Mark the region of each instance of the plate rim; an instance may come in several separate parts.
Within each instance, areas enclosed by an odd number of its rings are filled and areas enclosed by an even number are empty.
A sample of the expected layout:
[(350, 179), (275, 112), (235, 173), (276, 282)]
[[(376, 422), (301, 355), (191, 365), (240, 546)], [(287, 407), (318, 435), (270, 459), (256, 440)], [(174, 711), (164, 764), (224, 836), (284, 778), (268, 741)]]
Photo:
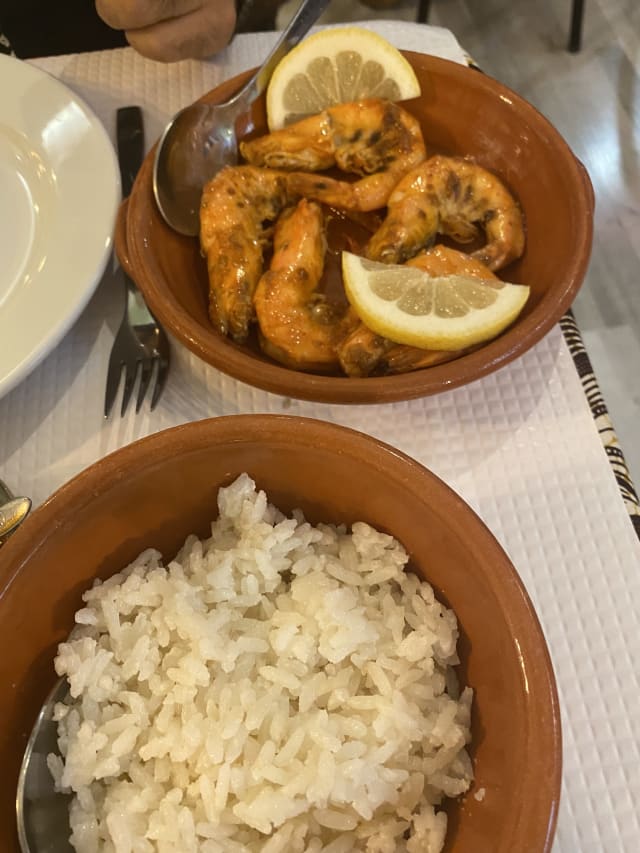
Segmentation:
[[(85, 99), (57, 77), (29, 61), (6, 55), (0, 55), (0, 72), (4, 76), (4, 68), (10, 69), (7, 74), (15, 84), (25, 87), (36, 79), (59, 97), (63, 97), (79, 109), (88, 123), (90, 144), (100, 159), (100, 166), (108, 184), (113, 184), (113, 194), (111, 198), (103, 196), (101, 208), (104, 213), (103, 223), (94, 220), (93, 225), (105, 238), (98, 242), (103, 247), (92, 265), (93, 270), (84, 283), (79, 279), (77, 285), (62, 303), (60, 311), (52, 320), (45, 335), (41, 336), (26, 348), (19, 358), (0, 360), (0, 400), (16, 388), (57, 346), (75, 323), (95, 292), (105, 271), (113, 249), (113, 233), (120, 197), (120, 174), (115, 150), (107, 129), (96, 112)], [(42, 273), (35, 279), (42, 282)], [(92, 207), (91, 212), (93, 218), (96, 212)], [(64, 193), (64, 185), (58, 191)]]

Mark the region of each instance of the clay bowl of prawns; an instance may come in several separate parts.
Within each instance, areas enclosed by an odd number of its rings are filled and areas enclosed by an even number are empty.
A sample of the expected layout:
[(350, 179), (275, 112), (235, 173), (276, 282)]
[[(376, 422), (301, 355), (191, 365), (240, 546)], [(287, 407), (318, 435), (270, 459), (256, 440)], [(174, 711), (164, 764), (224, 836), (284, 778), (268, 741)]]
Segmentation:
[[(381, 403), (427, 396), (470, 383), (510, 363), (538, 342), (569, 308), (583, 280), (591, 251), (594, 201), (590, 178), (559, 133), (534, 107), (506, 87), (474, 69), (427, 55), (404, 52), (420, 82), (421, 96), (392, 106), (371, 102), (357, 112), (345, 108), (331, 118), (349, 139), (343, 155), (333, 159), (361, 174), (347, 175), (322, 150), (313, 152), (313, 137), (286, 127), (287, 138), (268, 139), (264, 102), (258, 101), (240, 132), (241, 170), (217, 176), (203, 191), (200, 239), (181, 236), (166, 225), (155, 204), (152, 187), (153, 150), (147, 155), (130, 197), (126, 222), (127, 249), (133, 274), (154, 313), (172, 335), (210, 365), (250, 385), (288, 397), (335, 403)], [(430, 351), (391, 343), (368, 329), (349, 306), (342, 282), (340, 260), (343, 250), (379, 261), (420, 266), (433, 275), (459, 273), (529, 285), (529, 297), (515, 321), (491, 341), (456, 352)], [(213, 103), (228, 99), (249, 76), (248, 72), (224, 83), (202, 99)], [(434, 213), (413, 192), (425, 184), (439, 209)], [(294, 267), (294, 280), (282, 287), (282, 271)], [(432, 225), (416, 228), (426, 218)]]

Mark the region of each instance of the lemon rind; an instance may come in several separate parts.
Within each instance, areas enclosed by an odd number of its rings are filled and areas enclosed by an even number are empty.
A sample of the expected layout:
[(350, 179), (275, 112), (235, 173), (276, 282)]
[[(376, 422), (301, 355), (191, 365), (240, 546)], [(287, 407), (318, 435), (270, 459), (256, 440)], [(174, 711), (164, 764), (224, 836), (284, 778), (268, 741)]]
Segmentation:
[[(273, 72), (266, 94), (266, 110), (268, 127), (271, 131), (283, 128), (287, 113), (282, 105), (284, 86), (297, 73), (304, 73), (309, 61), (318, 56), (326, 56), (332, 59), (343, 50), (352, 50), (359, 39), (365, 38), (373, 48), (371, 52), (379, 61), (382, 52), (386, 68), (392, 57), (396, 69), (403, 69), (398, 83), (402, 93), (400, 101), (419, 96), (420, 92), (420, 85), (412, 66), (396, 47), (383, 37), (371, 30), (360, 27), (336, 27), (322, 30), (309, 36), (302, 41), (286, 55)], [(285, 71), (289, 72), (285, 81), (283, 77)], [(314, 50), (317, 45), (327, 45)]]
[[(373, 332), (397, 343), (435, 350), (453, 351), (488, 342), (509, 327), (520, 314), (530, 295), (530, 286), (506, 282), (494, 304), (486, 308), (474, 310), (462, 318), (442, 318), (429, 315), (429, 331), (424, 330), (425, 316), (412, 316), (398, 311), (394, 304), (354, 285), (354, 278), (360, 277), (358, 271), (363, 269), (360, 257), (343, 251), (342, 263), (344, 287), (348, 300), (360, 318)], [(481, 328), (473, 323), (472, 316), (482, 314), (484, 319)], [(402, 325), (393, 322), (394, 313), (402, 316)]]

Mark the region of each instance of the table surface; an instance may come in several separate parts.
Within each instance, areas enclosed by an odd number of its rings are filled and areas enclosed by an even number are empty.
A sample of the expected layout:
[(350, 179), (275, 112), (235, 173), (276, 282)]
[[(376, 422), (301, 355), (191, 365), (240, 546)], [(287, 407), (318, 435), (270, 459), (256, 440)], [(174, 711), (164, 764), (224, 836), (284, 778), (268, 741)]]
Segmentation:
[[(412, 455), (456, 490), (489, 526), (516, 566), (533, 600), (547, 638), (557, 678), (563, 724), (563, 791), (554, 851), (637, 851), (640, 835), (637, 803), (640, 796), (640, 686), (636, 662), (640, 657), (640, 547), (601, 440), (564, 334), (557, 325), (540, 343), (515, 362), (476, 383), (434, 397), (385, 405), (341, 406), (293, 400), (255, 389), (219, 373), (175, 342), (169, 382), (157, 409), (104, 420), (102, 412), (108, 355), (122, 314), (123, 294), (108, 272), (85, 311), (64, 340), (25, 381), (0, 401), (0, 473), (9, 486), (32, 497), (36, 506), (79, 470), (129, 442), (165, 428), (206, 417), (245, 412), (287, 413), (332, 421), (370, 433)], [(116, 108), (135, 103), (144, 108), (148, 146), (155, 140), (172, 114), (225, 78), (256, 64), (257, 57), (266, 55), (276, 36), (269, 34), (240, 35), (224, 53), (211, 62), (184, 62), (169, 66), (148, 61), (127, 49), (38, 60), (37, 64), (57, 76), (91, 105), (114, 139)], [(420, 50), (464, 62), (464, 54), (448, 30), (395, 22), (373, 22), (369, 25), (401, 48)]]

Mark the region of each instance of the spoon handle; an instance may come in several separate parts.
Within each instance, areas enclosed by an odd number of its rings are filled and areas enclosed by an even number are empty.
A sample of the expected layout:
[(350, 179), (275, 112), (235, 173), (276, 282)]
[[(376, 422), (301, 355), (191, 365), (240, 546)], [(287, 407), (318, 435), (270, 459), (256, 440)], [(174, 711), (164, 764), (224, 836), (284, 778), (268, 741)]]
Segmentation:
[(275, 68), (282, 58), (294, 47), (299, 43), (329, 4), (331, 0), (303, 0), (298, 9), (271, 52), (258, 70), (248, 82), (232, 100), (232, 103), (240, 108), (246, 108), (265, 90)]

